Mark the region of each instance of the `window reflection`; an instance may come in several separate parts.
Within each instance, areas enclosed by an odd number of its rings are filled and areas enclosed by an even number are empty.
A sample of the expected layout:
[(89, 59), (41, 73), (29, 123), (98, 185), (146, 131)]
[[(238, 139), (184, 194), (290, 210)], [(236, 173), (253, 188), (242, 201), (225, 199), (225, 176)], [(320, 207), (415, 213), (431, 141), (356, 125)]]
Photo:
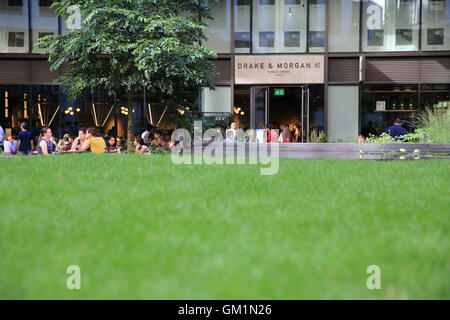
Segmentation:
[(450, 0), (423, 0), (422, 13), (422, 50), (450, 50)]
[(325, 0), (309, 0), (309, 29), (308, 40), (309, 52), (324, 52), (325, 42)]
[(39, 38), (49, 35), (54, 35), (58, 34), (58, 19), (54, 10), (50, 7), (53, 1), (33, 0), (31, 6), (32, 10), (31, 25), (32, 31), (33, 49), (37, 47)]
[(419, 0), (364, 0), (362, 26), (363, 26), (362, 43), (363, 51), (413, 51), (418, 50), (419, 34), (419, 13), (420, 9)]
[(285, 52), (306, 52), (306, 20), (307, 11), (306, 0), (253, 0), (253, 32), (253, 52), (258, 53)]
[(359, 50), (360, 0), (334, 0), (329, 2), (329, 7), (328, 14), (329, 28), (328, 43), (330, 52), (358, 52)]
[(26, 53), (29, 51), (28, 28), (28, 2), (21, 0), (10, 0), (6, 1), (0, 1), (0, 53)]
[(218, 53), (230, 53), (231, 49), (231, 39), (230, 35), (231, 29), (231, 8), (232, 0), (219, 0), (217, 4), (214, 6), (212, 14), (215, 20), (208, 20), (208, 27), (206, 33), (208, 40), (203, 44), (207, 47)]

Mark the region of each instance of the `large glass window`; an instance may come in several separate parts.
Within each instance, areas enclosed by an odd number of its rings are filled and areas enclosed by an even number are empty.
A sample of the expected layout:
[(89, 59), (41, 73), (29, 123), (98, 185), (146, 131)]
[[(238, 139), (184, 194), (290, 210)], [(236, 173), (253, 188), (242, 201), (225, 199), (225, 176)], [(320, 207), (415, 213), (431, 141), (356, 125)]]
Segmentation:
[(329, 23), (328, 48), (330, 52), (358, 52), (359, 50), (360, 4), (360, 0), (335, 0), (329, 1), (328, 20)]
[(324, 125), (324, 85), (320, 84), (316, 84), (314, 85), (309, 85), (309, 110), (310, 116), (309, 114), (310, 122), (309, 124), (310, 128), (310, 134), (314, 129), (318, 132), (325, 130)]
[(25, 53), (29, 52), (28, 27), (28, 1), (20, 0), (5, 0), (0, 2), (0, 53)]
[(2, 127), (9, 130), (9, 134), (17, 134), (20, 127), (20, 123), (30, 121), (31, 116), (30, 95), (30, 86), (26, 85), (12, 85), (8, 86), (0, 86), (0, 109), (2, 113), (0, 117), (3, 121)]
[(42, 127), (47, 126), (51, 127), (54, 135), (59, 135), (60, 127), (60, 118), (57, 112), (61, 111), (59, 95), (59, 85), (33, 85), (31, 88), (30, 114), (31, 117), (36, 127)]
[(252, 45), (254, 53), (259, 53), (306, 52), (306, 23), (307, 9), (306, 0), (253, 0), (253, 33), (252, 37), (253, 43)]
[(419, 0), (364, 0), (363, 8), (362, 31), (362, 43), (363, 51), (413, 51), (418, 50), (419, 36), (419, 10), (420, 12)]
[(54, 10), (50, 8), (51, 4), (55, 1), (49, 0), (32, 0), (31, 10), (32, 13), (31, 22), (33, 46), (33, 49), (37, 47), (39, 37), (40, 38), (49, 35), (54, 35), (58, 34), (58, 19)]
[(235, 44), (235, 53), (250, 53), (251, 43), (251, 34), (250, 36), (251, 28), (250, 24), (251, 8), (251, 4), (252, 0), (236, 0), (236, 4), (234, 12), (235, 16), (234, 28), (235, 30), (234, 38)]
[(450, 50), (450, 0), (423, 0), (422, 13), (422, 50)]
[(427, 85), (423, 84), (425, 85), (421, 85), (420, 93), (421, 101), (421, 109), (428, 108), (433, 108), (441, 110), (450, 108), (450, 84), (431, 84)]
[(234, 93), (233, 121), (237, 124), (239, 128), (243, 129), (247, 129), (251, 127), (250, 119), (250, 87), (246, 86), (235, 86)]
[(209, 26), (206, 33), (208, 40), (203, 44), (207, 47), (213, 50), (218, 53), (231, 53), (231, 10), (232, 0), (219, 0), (215, 6), (213, 10), (213, 14), (214, 20), (208, 22)]
[(394, 120), (398, 118), (402, 121), (405, 128), (410, 132), (415, 126), (415, 119), (420, 109), (419, 104), (419, 85), (363, 85), (361, 88), (361, 134), (367, 137), (369, 133), (376, 134), (380, 134), (385, 131), (387, 127), (393, 124)]
[(324, 52), (325, 44), (325, 4), (326, 0), (309, 0), (309, 29), (308, 40), (309, 52)]

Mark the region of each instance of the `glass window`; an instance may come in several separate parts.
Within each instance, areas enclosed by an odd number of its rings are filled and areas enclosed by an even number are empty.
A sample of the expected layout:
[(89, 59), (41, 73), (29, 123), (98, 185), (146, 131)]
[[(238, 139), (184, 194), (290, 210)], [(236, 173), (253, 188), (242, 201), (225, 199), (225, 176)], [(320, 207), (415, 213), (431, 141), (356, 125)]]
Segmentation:
[(231, 0), (219, 0), (215, 6), (213, 10), (213, 14), (214, 20), (208, 20), (209, 27), (206, 32), (208, 39), (204, 44), (208, 48), (213, 50), (218, 53), (231, 53)]
[(361, 134), (367, 137), (369, 133), (376, 134), (380, 134), (385, 131), (388, 126), (392, 125), (394, 120), (398, 118), (403, 121), (403, 125), (408, 131), (412, 131), (416, 115), (419, 110), (419, 100), (418, 85), (363, 85), (361, 88)]
[(253, 53), (306, 52), (306, 22), (307, 13), (306, 0), (253, 0), (253, 38)]
[(250, 53), (251, 44), (250, 27), (251, 0), (236, 0), (235, 14), (235, 32), (234, 36), (235, 46), (235, 53)]
[(324, 130), (324, 85), (320, 84), (313, 85), (309, 85), (309, 110), (310, 116), (309, 114), (310, 121), (309, 125), (310, 127), (310, 134), (314, 130), (319, 132)]
[(32, 118), (37, 122), (37, 127), (50, 126), (55, 136), (59, 133), (60, 124), (59, 122), (58, 111), (60, 111), (59, 90), (59, 85), (33, 85), (31, 91), (31, 113)]
[(45, 36), (50, 35), (54, 35), (58, 34), (58, 19), (54, 10), (49, 7), (54, 2), (47, 0), (33, 0), (31, 6), (32, 10), (31, 24), (32, 32), (33, 48), (36, 48), (38, 43), (38, 39)]
[(421, 109), (430, 108), (441, 109), (441, 110), (450, 108), (450, 84), (434, 84), (432, 85), (421, 85), (420, 93), (421, 105)]
[(419, 36), (419, 0), (364, 0), (363, 6), (362, 33), (362, 43), (363, 51), (414, 51), (418, 50)]
[(359, 92), (358, 86), (329, 86), (328, 91), (329, 102), (328, 109), (328, 141), (334, 142), (341, 140), (348, 142), (357, 139), (358, 133), (358, 98)]
[(328, 43), (330, 52), (359, 52), (359, 29), (360, 25), (359, 21), (360, 17), (360, 0), (334, 0), (329, 2), (329, 12), (328, 16), (329, 28)]
[(202, 113), (230, 113), (231, 107), (231, 87), (225, 86), (217, 87), (213, 90), (208, 88), (202, 88), (201, 93)]
[(235, 86), (234, 93), (233, 122), (237, 123), (238, 127), (243, 129), (247, 129), (251, 127), (250, 118), (250, 88), (247, 86)]
[(29, 53), (28, 27), (28, 1), (18, 0), (13, 1), (9, 0), (10, 1), (0, 1), (0, 53)]
[(325, 42), (325, 4), (326, 0), (309, 0), (309, 29), (308, 40), (309, 52), (324, 52)]
[(0, 104), (2, 113), (0, 117), (3, 121), (2, 125), (5, 130), (8, 130), (12, 134), (17, 134), (20, 129), (20, 123), (25, 122), (29, 123), (29, 122), (32, 117), (32, 108), (30, 100), (30, 86), (24, 85), (11, 85), (9, 86), (0, 86)]
[(422, 13), (422, 50), (450, 50), (450, 0), (423, 0)]

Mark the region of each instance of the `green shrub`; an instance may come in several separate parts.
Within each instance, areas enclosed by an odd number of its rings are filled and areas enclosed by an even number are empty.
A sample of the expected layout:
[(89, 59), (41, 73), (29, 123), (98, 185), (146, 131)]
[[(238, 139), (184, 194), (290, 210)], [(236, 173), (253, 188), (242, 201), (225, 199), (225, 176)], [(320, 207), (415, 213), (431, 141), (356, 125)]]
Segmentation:
[(401, 142), (393, 138), (389, 135), (389, 134), (383, 133), (379, 136), (369, 134), (369, 138), (365, 139), (364, 143), (397, 143)]
[(310, 142), (313, 143), (325, 143), (328, 141), (326, 133), (323, 131), (319, 131), (319, 132), (315, 129), (313, 129), (310, 135)]
[(419, 128), (414, 131), (414, 133), (405, 134), (400, 138), (401, 142), (412, 143), (433, 143), (433, 141), (431, 138), (430, 130), (428, 129)]

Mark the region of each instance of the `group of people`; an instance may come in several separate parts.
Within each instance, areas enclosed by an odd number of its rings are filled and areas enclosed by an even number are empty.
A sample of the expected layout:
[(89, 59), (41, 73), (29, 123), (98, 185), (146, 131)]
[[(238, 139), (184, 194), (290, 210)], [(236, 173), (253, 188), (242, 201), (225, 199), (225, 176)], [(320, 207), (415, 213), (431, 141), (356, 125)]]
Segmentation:
[[(277, 127), (270, 124), (267, 124), (260, 129), (265, 130), (266, 136), (266, 142), (283, 143), (302, 142), (301, 124), (297, 122), (292, 125), (287, 124), (281, 127), (278, 131)], [(239, 137), (237, 135), (237, 125), (234, 121), (229, 128), (225, 134), (225, 142), (240, 141)], [(245, 142), (256, 142), (256, 132), (252, 128), (249, 132), (248, 137), (245, 137)]]
[[(302, 142), (302, 127), (300, 123), (296, 122), (295, 124), (280, 126), (278, 131), (278, 126), (267, 124), (260, 129), (265, 130), (266, 136), (266, 142), (281, 143), (298, 143)], [(237, 125), (234, 121), (226, 132), (225, 142), (243, 141), (248, 142), (256, 142), (256, 135), (255, 130), (251, 129), (248, 133), (248, 136), (244, 137), (243, 140), (238, 137), (237, 130)], [(393, 125), (389, 126), (385, 131), (385, 133), (396, 139), (399, 138), (408, 133), (408, 132), (402, 125), (402, 121), (398, 118), (394, 120)], [(371, 132), (368, 133), (366, 137), (363, 131), (363, 135), (358, 137), (358, 142), (364, 141), (364, 138), (370, 136)], [(303, 138), (305, 135), (305, 131), (303, 131)]]
[[(28, 130), (28, 126), (25, 122), (21, 124), (21, 130), (17, 136), (17, 138), (11, 135), (6, 136), (3, 128), (0, 125), (0, 146), (7, 155), (29, 155), (36, 149), (37, 154), (49, 155), (59, 152), (71, 152), (114, 153), (122, 153), (126, 148), (120, 137), (115, 137), (111, 135), (104, 137), (100, 131), (96, 128), (79, 128), (77, 137), (73, 138), (70, 133), (65, 133), (62, 139), (57, 142), (54, 138), (51, 130), (48, 126), (42, 128), (35, 148), (32, 133)], [(134, 143), (135, 153), (140, 154), (150, 154), (152, 150), (172, 150), (176, 143), (170, 139), (170, 132), (161, 133), (157, 132), (154, 127), (149, 125), (143, 133), (134, 137)], [(296, 123), (291, 126), (287, 124), (281, 128), (281, 132), (271, 125), (267, 123), (264, 127), (267, 142), (288, 143), (295, 143), (302, 142), (302, 129), (300, 123)], [(390, 135), (394, 138), (398, 138), (407, 133), (406, 129), (402, 128), (402, 123), (400, 119), (396, 119), (393, 125), (386, 129), (386, 133)], [(237, 134), (237, 124), (233, 122), (230, 128), (226, 132), (225, 142), (229, 142), (240, 141)], [(256, 131), (251, 129), (249, 135), (243, 138), (245, 142), (256, 142)]]
[(34, 148), (34, 144), (31, 132), (28, 131), (27, 123), (22, 123), (21, 130), (17, 136), (10, 135), (6, 136), (3, 128), (0, 125), (0, 147), (2, 147), (4, 152), (8, 155), (23, 154), (27, 154)]
[[(21, 130), (16, 139), (11, 135), (6, 137), (3, 129), (0, 125), (0, 146), (4, 151), (6, 155), (27, 155), (34, 154), (51, 155), (56, 153), (73, 152), (90, 152), (98, 154), (103, 153), (120, 153), (127, 150), (127, 146), (120, 137), (108, 136), (103, 136), (101, 132), (96, 128), (78, 128), (78, 136), (74, 137), (69, 133), (65, 133), (62, 139), (56, 141), (50, 127), (43, 127), (37, 140), (33, 138), (33, 134), (29, 131), (28, 124), (25, 122), (21, 124)], [(170, 140), (170, 136), (168, 132), (157, 132), (153, 126), (148, 126), (146, 130), (142, 133), (133, 137), (133, 144), (129, 151), (139, 154), (151, 154), (151, 149), (158, 150), (169, 150), (173, 148), (175, 144)]]
[(6, 155), (29, 155), (35, 153), (45, 155), (50, 155), (59, 152), (84, 152), (103, 153), (107, 152), (112, 153), (119, 153), (123, 150), (123, 146), (121, 138), (111, 136), (107, 137), (103, 137), (100, 131), (96, 128), (79, 128), (78, 135), (75, 139), (68, 133), (64, 134), (63, 138), (57, 142), (53, 136), (52, 130), (48, 127), (42, 127), (36, 146), (32, 134), (28, 129), (28, 125), (25, 121), (21, 126), (17, 139), (10, 135), (5, 140), (5, 134), (3, 129), (0, 125), (0, 143)]

